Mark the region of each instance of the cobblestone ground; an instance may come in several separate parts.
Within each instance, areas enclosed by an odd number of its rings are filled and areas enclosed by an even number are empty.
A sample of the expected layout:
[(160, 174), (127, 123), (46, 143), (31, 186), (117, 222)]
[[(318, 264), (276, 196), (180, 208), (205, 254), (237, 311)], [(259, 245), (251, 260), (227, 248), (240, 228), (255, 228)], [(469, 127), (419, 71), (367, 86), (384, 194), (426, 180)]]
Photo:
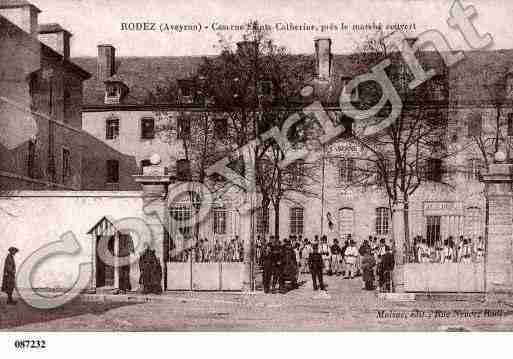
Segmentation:
[(167, 293), (147, 303), (134, 302), (123, 296), (116, 296), (115, 300), (104, 301), (79, 299), (60, 308), (48, 311), (37, 310), (20, 303), (15, 306), (7, 306), (3, 297), (0, 306), (0, 330), (47, 331), (63, 330), (68, 331), (107, 331), (111, 330), (132, 331), (150, 330), (165, 331), (209, 330), (351, 330), (380, 331), (403, 330), (513, 330), (513, 307), (499, 302), (420, 300), (412, 302), (394, 302), (377, 298), (376, 293), (362, 290), (361, 278), (346, 280), (339, 277), (327, 277), (328, 289), (327, 295), (312, 291), (310, 279), (305, 277), (305, 281), (299, 289), (283, 294), (266, 294), (259, 292), (252, 294), (198, 292), (194, 293)]

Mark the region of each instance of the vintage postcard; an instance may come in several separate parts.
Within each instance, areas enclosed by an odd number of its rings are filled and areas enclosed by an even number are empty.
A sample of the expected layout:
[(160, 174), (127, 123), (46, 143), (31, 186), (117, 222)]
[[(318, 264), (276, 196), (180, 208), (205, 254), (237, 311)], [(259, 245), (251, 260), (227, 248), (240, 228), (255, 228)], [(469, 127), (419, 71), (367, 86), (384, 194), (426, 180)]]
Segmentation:
[[(510, 331), (513, 327), (513, 126), (513, 3), (499, 0), (383, 0), (268, 1), (0, 0), (0, 269), (1, 273), (0, 332), (25, 332), (330, 331), (430, 331)], [(43, 336), (13, 337), (12, 347), (22, 352), (49, 346)]]

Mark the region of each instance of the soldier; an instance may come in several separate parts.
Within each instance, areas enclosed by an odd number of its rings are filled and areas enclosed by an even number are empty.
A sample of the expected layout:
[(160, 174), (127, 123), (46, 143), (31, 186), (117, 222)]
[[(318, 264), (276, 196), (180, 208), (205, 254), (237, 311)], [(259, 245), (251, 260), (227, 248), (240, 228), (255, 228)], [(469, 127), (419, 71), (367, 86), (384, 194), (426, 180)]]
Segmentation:
[(390, 246), (387, 245), (385, 248), (385, 255), (382, 256), (380, 267), (380, 287), (381, 291), (385, 291), (388, 292), (392, 291), (392, 276), (393, 270), (395, 266), (395, 260), (392, 252)]
[(329, 246), (327, 240), (327, 236), (323, 235), (321, 238), (320, 252), (322, 256), (324, 263), (324, 268), (329, 271), (330, 263), (330, 251)]
[(453, 259), (454, 255), (453, 250), (450, 245), (449, 240), (445, 240), (444, 242), (444, 246), (442, 250), (441, 255), (440, 263), (449, 263), (453, 262)]
[(333, 244), (330, 249), (331, 253), (330, 270), (330, 274), (340, 275), (340, 264), (341, 258), (340, 260), (341, 255), (340, 253), (341, 249), (339, 246), (337, 237), (333, 240)]
[(304, 274), (309, 272), (308, 264), (308, 260), (309, 256), (313, 249), (308, 239), (306, 239), (305, 237), (303, 246), (301, 249), (301, 270)]
[(346, 278), (351, 279), (356, 275), (356, 264), (357, 260), (358, 252), (355, 246), (355, 242), (353, 240), (349, 240), (349, 245), (346, 249), (344, 255), (344, 257), (346, 265)]
[(276, 288), (276, 284), (279, 284), (280, 288), (283, 288), (282, 270), (283, 260), (282, 246), (281, 245), (278, 237), (275, 237), (274, 243), (273, 243), (271, 252), (272, 270), (272, 291), (274, 292)]
[(365, 284), (365, 290), (374, 290), (374, 283), (375, 279), (374, 274), (374, 269), (376, 262), (374, 256), (372, 255), (370, 249), (363, 249), (362, 254), (362, 259), (361, 263), (362, 271), (362, 277)]
[(263, 281), (264, 293), (269, 293), (270, 289), (272, 276), (273, 272), (272, 246), (270, 242), (264, 246), (262, 254), (263, 276)]
[(8, 249), (8, 254), (5, 260), (4, 264), (4, 268), (2, 284), (2, 291), (6, 293), (8, 297), (7, 304), (16, 304), (12, 297), (15, 286), (16, 265), (14, 260), (14, 256), (19, 250), (13, 246)]
[(463, 239), (463, 240), (460, 251), (459, 252), (459, 259), (460, 263), (471, 263), (471, 261), (472, 251), (467, 239)]
[(318, 283), (321, 290), (325, 290), (325, 288), (323, 280), (323, 276), (324, 262), (320, 253), (319, 252), (318, 244), (314, 242), (312, 254), (311, 252), (308, 259), (309, 267), (312, 276), (313, 288), (314, 291), (318, 290)]
[(482, 236), (479, 236), (477, 242), (476, 240), (475, 244), (476, 261), (480, 262), (483, 260), (485, 252), (485, 244), (484, 240)]
[(430, 262), (430, 251), (428, 246), (426, 242), (426, 239), (422, 238), (420, 244), (418, 248), (418, 254), (420, 263), (426, 263)]

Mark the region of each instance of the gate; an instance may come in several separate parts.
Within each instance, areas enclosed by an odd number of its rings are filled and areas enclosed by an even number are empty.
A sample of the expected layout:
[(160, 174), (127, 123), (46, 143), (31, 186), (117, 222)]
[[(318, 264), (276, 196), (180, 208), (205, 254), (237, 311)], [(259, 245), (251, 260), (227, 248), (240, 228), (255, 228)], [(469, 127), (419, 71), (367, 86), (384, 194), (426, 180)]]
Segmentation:
[(222, 254), (216, 255), (203, 251), (197, 245), (191, 248), (180, 250), (172, 256), (166, 264), (167, 274), (167, 290), (174, 290), (235, 291), (239, 291), (243, 289), (244, 274), (244, 263), (238, 258), (228, 258)]
[(456, 292), (460, 293), (473, 292), (484, 292), (484, 263), (480, 262), (476, 263), (454, 263), (409, 263), (404, 265), (404, 271), (405, 291), (410, 292)]

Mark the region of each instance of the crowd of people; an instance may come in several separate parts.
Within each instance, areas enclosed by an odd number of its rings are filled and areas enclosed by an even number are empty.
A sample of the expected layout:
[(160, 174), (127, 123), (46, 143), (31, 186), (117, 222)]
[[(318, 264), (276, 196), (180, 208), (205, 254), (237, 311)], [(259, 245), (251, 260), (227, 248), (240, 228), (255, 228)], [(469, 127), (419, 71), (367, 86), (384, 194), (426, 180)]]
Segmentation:
[(429, 241), (425, 238), (419, 235), (414, 237), (412, 242), (412, 246), (408, 253), (408, 262), (413, 263), (449, 263), (453, 262), (462, 263), (477, 263), (482, 262), (485, 254), (485, 239), (480, 235), (475, 241), (470, 237), (459, 236), (457, 240), (450, 236), (442, 242), (441, 240)]
[(191, 258), (195, 262), (242, 262), (244, 257), (244, 249), (242, 241), (238, 235), (228, 240), (222, 241), (219, 237), (213, 240), (209, 240), (206, 238), (199, 238), (195, 240), (190, 240), (191, 244), (184, 246), (182, 250), (177, 251), (172, 248), (171, 260), (175, 262), (188, 262)]
[(312, 274), (313, 290), (325, 289), (323, 275), (340, 276), (349, 279), (362, 275), (366, 290), (372, 290), (376, 288), (375, 278), (378, 277), (377, 286), (381, 291), (392, 291), (392, 274), (395, 264), (391, 248), (384, 238), (380, 239), (371, 236), (358, 247), (349, 234), (341, 245), (336, 237), (329, 245), (327, 236), (320, 237), (316, 235), (312, 241), (296, 236), (291, 236), (282, 242), (276, 237), (270, 236), (268, 240), (259, 236), (256, 242), (256, 251), (257, 263), (263, 268), (263, 284), (265, 292), (274, 292), (278, 283), (280, 290), (284, 290), (284, 284), (288, 278), (296, 287), (300, 274)]

